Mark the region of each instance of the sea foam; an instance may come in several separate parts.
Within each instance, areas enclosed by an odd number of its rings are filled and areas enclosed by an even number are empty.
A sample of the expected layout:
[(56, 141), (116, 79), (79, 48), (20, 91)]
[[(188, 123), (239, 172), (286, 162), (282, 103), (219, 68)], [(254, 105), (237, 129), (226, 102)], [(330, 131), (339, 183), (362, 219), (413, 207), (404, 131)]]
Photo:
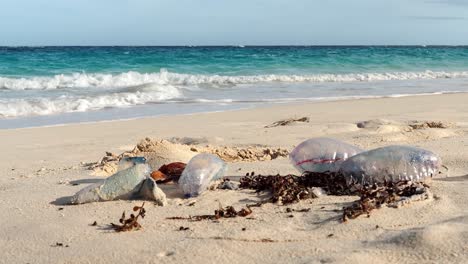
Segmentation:
[(149, 103), (162, 102), (181, 97), (182, 93), (176, 88), (172, 86), (160, 86), (152, 84), (139, 87), (132, 92), (122, 92), (106, 94), (102, 94), (94, 96), (83, 96), (79, 97), (71, 96), (62, 96), (55, 98), (49, 98), (43, 97), (37, 98), (5, 99), (0, 99), (0, 117), (15, 117), (37, 115), (45, 115), (61, 113), (79, 112), (83, 112), (91, 110), (96, 110), (113, 107), (127, 107)]
[(266, 75), (239, 75), (235, 76), (219, 75), (198, 75), (174, 73), (163, 70), (159, 72), (151, 73), (140, 73), (131, 71), (118, 74), (88, 73), (61, 74), (53, 76), (39, 76), (18, 78), (6, 77), (0, 77), (0, 89), (19, 90), (42, 89), (42, 90), (55, 89), (78, 88), (115, 88), (136, 86), (146, 84), (190, 86), (204, 85), (219, 86), (276, 82), (294, 83), (301, 82), (323, 83), (324, 82), (359, 82), (401, 80), (431, 79), (454, 78), (468, 78), (468, 71), (451, 72), (437, 71), (409, 72), (360, 73), (340, 74), (285, 75), (270, 74)]
[[(108, 108), (119, 108), (154, 103), (216, 104), (221, 105), (241, 103), (274, 103), (304, 101), (336, 100), (358, 98), (367, 98), (387, 96), (405, 96), (409, 94), (425, 94), (453, 92), (460, 87), (456, 86), (441, 92), (440, 87), (432, 88), (426, 85), (422, 88), (413, 88), (409, 90), (401, 85), (387, 86), (369, 85), (365, 82), (381, 81), (443, 79), (468, 78), (468, 72), (439, 72), (435, 71), (413, 72), (333, 74), (298, 75), (247, 75), (239, 76), (190, 74), (173, 73), (162, 69), (160, 72), (150, 73), (127, 72), (118, 74), (88, 73), (63, 74), (52, 76), (40, 76), (19, 78), (5, 77), (0, 77), (0, 89), (3, 89), (0, 99), (0, 117), (8, 118), (78, 112), (83, 112)], [(342, 83), (325, 87), (314, 86), (313, 83)], [(294, 83), (305, 83), (305, 86), (296, 87)], [(284, 86), (288, 87), (288, 94), (284, 94)]]

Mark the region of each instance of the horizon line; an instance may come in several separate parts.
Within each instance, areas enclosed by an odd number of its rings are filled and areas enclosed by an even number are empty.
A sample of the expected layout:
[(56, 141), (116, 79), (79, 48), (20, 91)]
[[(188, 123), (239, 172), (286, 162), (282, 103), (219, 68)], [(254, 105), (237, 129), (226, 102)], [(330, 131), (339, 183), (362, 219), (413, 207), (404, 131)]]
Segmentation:
[(237, 47), (241, 48), (246, 47), (468, 47), (468, 44), (451, 45), (449, 44), (349, 44), (351, 45), (343, 44), (319, 44), (315, 45), (313, 44), (309, 45), (305, 44), (284, 44), (262, 45), (248, 45), (238, 44), (234, 45), (228, 44), (230, 45), (0, 45), (0, 48), (31, 48), (54, 47), (183, 47), (187, 48), (194, 47)]

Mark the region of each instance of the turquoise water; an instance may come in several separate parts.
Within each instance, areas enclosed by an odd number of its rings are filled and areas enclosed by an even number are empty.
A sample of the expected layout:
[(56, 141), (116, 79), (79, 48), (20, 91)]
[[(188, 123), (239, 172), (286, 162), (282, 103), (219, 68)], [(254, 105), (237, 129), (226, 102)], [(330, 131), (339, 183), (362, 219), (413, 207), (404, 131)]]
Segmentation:
[(49, 76), (58, 74), (89, 73), (110, 73), (115, 74), (131, 71), (146, 73), (158, 72), (162, 69), (177, 73), (193, 74), (244, 75), (277, 74), (324, 74), (376, 72), (419, 71), (431, 70), (436, 71), (462, 71), (468, 69), (468, 47), (382, 47), (221, 47), (70, 47), (16, 48), (0, 47), (0, 73), (2, 77)]
[(254, 106), (265, 103), (276, 103), (296, 101), (334, 100), (338, 99), (454, 92), (466, 92), (468, 88), (468, 47), (314, 47), (0, 47), (0, 127), (7, 127), (14, 123), (48, 124), (61, 122), (127, 118), (151, 115), (223, 110)]

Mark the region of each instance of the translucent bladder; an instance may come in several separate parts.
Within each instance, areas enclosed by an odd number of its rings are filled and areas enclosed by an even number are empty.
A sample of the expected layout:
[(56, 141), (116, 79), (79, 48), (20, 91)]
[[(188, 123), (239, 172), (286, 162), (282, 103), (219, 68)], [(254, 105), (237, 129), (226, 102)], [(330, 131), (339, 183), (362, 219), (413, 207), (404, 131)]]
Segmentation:
[(191, 159), (185, 168), (180, 178), (178, 183), (186, 197), (190, 197), (197, 196), (206, 190), (209, 185), (211, 181), (221, 178), (225, 174), (226, 168), (226, 164), (217, 155), (203, 153), (195, 156)]
[(440, 157), (436, 154), (428, 150), (410, 146), (406, 146), (394, 145), (363, 152), (348, 159), (341, 164), (340, 172), (344, 174), (349, 183), (370, 184), (388, 182), (397, 182), (402, 180), (417, 181), (424, 181), (439, 172), (442, 163)]
[(364, 151), (360, 148), (338, 140), (329, 138), (312, 138), (301, 143), (291, 152), (289, 156), (292, 163), (301, 173), (308, 172), (325, 172), (327, 171), (334, 172), (338, 171), (341, 163), (348, 158)]
[(166, 205), (166, 196), (157, 186), (155, 181), (150, 177), (151, 169), (149, 165), (142, 163), (140, 163), (120, 171), (105, 179), (82, 189), (69, 199), (69, 204), (81, 204), (85, 203), (105, 201), (125, 199), (137, 199), (139, 198), (152, 200), (161, 205)]

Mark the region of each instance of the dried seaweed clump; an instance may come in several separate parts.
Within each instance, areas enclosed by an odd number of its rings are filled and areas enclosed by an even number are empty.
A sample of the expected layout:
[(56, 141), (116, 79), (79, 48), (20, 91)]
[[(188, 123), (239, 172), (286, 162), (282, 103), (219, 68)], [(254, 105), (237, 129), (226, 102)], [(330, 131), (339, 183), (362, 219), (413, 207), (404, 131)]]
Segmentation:
[(326, 173), (306, 173), (302, 176), (289, 175), (283, 176), (278, 175), (274, 176), (248, 175), (240, 179), (240, 188), (254, 189), (258, 192), (265, 191), (269, 191), (273, 194), (269, 199), (260, 203), (272, 202), (273, 203), (288, 204), (296, 202), (300, 200), (314, 198), (318, 197), (313, 192), (313, 187), (321, 187), (327, 194), (334, 195), (358, 195), (360, 199), (348, 207), (343, 208), (343, 214), (342, 219), (344, 223), (349, 219), (354, 219), (361, 215), (365, 214), (369, 215), (372, 210), (380, 208), (383, 206), (395, 207), (399, 207), (404, 204), (412, 201), (428, 199), (430, 195), (429, 186), (423, 183), (416, 182), (402, 181), (394, 183), (391, 182), (380, 185), (363, 186), (357, 184), (348, 186), (343, 175), (336, 173), (324, 172)]
[(440, 128), (444, 129), (449, 128), (454, 126), (454, 124), (452, 123), (440, 121), (414, 121), (408, 125), (413, 129), (417, 129), (434, 128)]
[(311, 120), (310, 119), (309, 117), (304, 117), (300, 118), (291, 118), (278, 121), (275, 122), (269, 125), (265, 126), (265, 128), (270, 128), (280, 126), (286, 126), (294, 123), (301, 122), (307, 123)]
[(312, 188), (319, 187), (323, 189), (326, 193), (334, 195), (350, 195), (354, 191), (346, 185), (345, 177), (340, 174), (326, 172), (328, 173), (306, 173), (302, 176), (290, 175), (283, 176), (279, 175), (272, 176), (252, 175), (245, 176), (240, 179), (240, 188), (249, 189), (253, 189), (258, 192), (265, 191), (270, 191), (272, 195), (268, 202), (284, 204), (294, 203), (304, 199), (317, 198), (317, 197)]
[(87, 163), (83, 164), (86, 168), (90, 170), (94, 170), (99, 169), (107, 173), (111, 174), (115, 172), (116, 170), (117, 165), (116, 165), (123, 157), (128, 156), (128, 153), (123, 153), (119, 155), (114, 154), (110, 152), (106, 152), (105, 156), (100, 159), (99, 161), (95, 162)]
[(136, 230), (138, 230), (143, 227), (138, 223), (138, 219), (139, 217), (144, 218), (145, 216), (146, 211), (144, 208), (144, 203), (140, 206), (135, 206), (133, 209), (134, 212), (138, 211), (138, 215), (131, 214), (129, 218), (125, 220), (125, 210), (122, 214), (121, 218), (119, 219), (120, 225), (112, 223), (110, 224), (113, 229), (117, 232), (122, 232)]
[(360, 199), (352, 204), (351, 206), (343, 208), (343, 212), (342, 221), (345, 222), (349, 219), (354, 219), (361, 215), (365, 214), (369, 217), (372, 210), (380, 208), (383, 206), (395, 207), (399, 207), (406, 202), (412, 199), (415, 200), (424, 200), (429, 198), (429, 186), (423, 183), (415, 183), (408, 181), (399, 181), (401, 182), (394, 183), (390, 182), (380, 186), (375, 185), (369, 186), (364, 186), (358, 191), (359, 193)]
[(268, 202), (283, 204), (287, 204), (299, 201), (304, 199), (315, 198), (315, 196), (312, 191), (306, 186), (302, 182), (301, 177), (293, 175), (279, 176), (281, 175), (271, 176), (263, 176), (259, 175), (257, 176), (248, 176), (241, 178), (240, 183), (240, 188), (244, 188), (253, 189), (258, 192), (263, 191), (269, 191), (273, 194)]
[(234, 207), (232, 206), (228, 206), (224, 208), (220, 207), (217, 211), (216, 209), (213, 215), (198, 215), (186, 217), (170, 217), (166, 219), (175, 220), (189, 220), (193, 221), (212, 220), (217, 220), (221, 218), (233, 218), (238, 216), (242, 217), (246, 217), (252, 213), (250, 206), (246, 206), (246, 208), (242, 208), (240, 211), (236, 211)]

